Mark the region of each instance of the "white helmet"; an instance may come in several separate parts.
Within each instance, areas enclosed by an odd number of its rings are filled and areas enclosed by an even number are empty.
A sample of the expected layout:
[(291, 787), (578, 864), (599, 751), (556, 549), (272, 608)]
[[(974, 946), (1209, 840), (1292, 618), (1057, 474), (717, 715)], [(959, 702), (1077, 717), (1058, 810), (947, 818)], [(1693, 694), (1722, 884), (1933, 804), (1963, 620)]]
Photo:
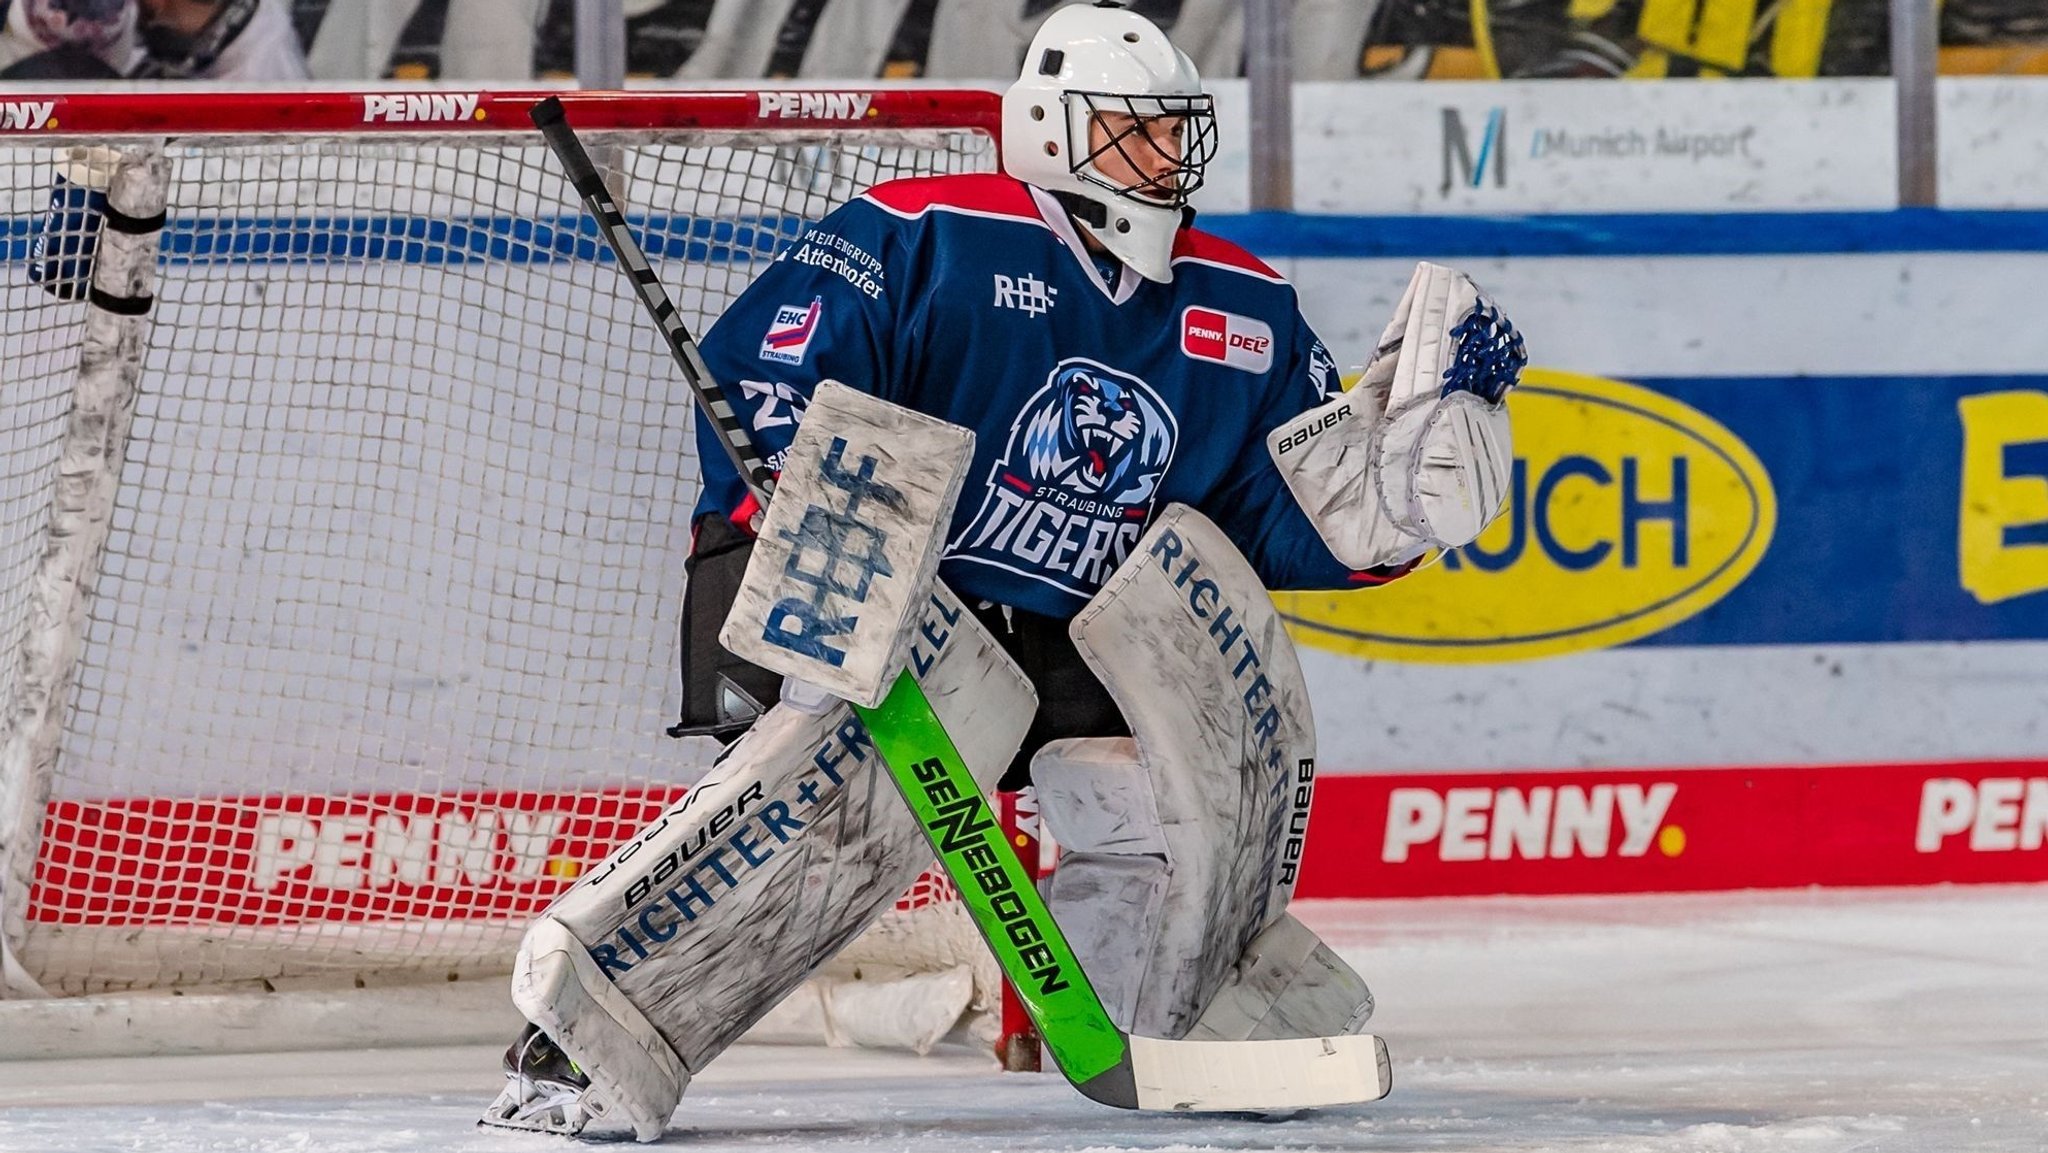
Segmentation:
[[(1003, 96), (1002, 159), (1007, 174), (1052, 192), (1066, 204), (1080, 227), (1147, 279), (1163, 282), (1172, 280), (1171, 251), (1190, 194), (1198, 188), (1217, 144), (1212, 99), (1203, 93), (1195, 65), (1149, 20), (1110, 1), (1057, 9), (1042, 24), (1027, 51), (1022, 74)], [(1090, 127), (1098, 112), (1133, 118), (1098, 148), (1090, 149)], [(1185, 132), (1180, 143), (1155, 140), (1151, 125), (1153, 118), (1180, 118)], [(1123, 180), (1104, 173), (1097, 162), (1111, 157)], [(1151, 174), (1162, 157), (1177, 162)]]

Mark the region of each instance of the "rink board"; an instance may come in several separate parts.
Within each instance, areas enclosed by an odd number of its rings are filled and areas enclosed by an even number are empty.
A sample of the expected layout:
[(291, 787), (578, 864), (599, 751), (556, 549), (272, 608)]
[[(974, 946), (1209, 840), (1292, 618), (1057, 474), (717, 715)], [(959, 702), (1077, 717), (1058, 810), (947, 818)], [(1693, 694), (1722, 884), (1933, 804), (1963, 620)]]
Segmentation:
[(1826, 886), (2048, 881), (2048, 761), (1955, 764), (1370, 775), (1325, 778), (1318, 787), (1300, 893), (1306, 897), (1405, 897), (1451, 895), (1652, 892)]
[[(1522, 397), (1548, 409), (1517, 420), (1524, 481), (1516, 507), (1469, 553), (1382, 590), (1284, 600), (1317, 706), (1322, 780), (1304, 886), (1322, 896), (2019, 880), (2042, 875), (2035, 790), (2048, 731), (2048, 333), (2026, 310), (2048, 267), (2048, 213), (1892, 213), (1888, 85), (1660, 86), (1617, 108), (1606, 86), (1375, 86), (1376, 115), (1357, 116), (1358, 90), (1303, 90), (1298, 185), (1317, 217), (1236, 216), (1229, 153), (1202, 222), (1270, 260), (1298, 284), (1307, 315), (1344, 365), (1364, 358), (1417, 258), (1443, 259), (1470, 271), (1514, 316), (1542, 373)], [(52, 801), (50, 843), (79, 858), (125, 838), (168, 847), (129, 866), (142, 887), (175, 855), (205, 876), (242, 870), (246, 917), (288, 918), (295, 907), (375, 920), (428, 906), (518, 915), (603, 847), (567, 822), (611, 776), (689, 781), (712, 750), (658, 735), (675, 711), (673, 620), (679, 589), (690, 449), (681, 398), (658, 388), (616, 413), (566, 399), (561, 443), (527, 443), (498, 460), (457, 416), (468, 405), (492, 422), (517, 415), (440, 383), (475, 314), (538, 319), (603, 285), (495, 219), (424, 228), (413, 218), (370, 214), (171, 231), (174, 264), (291, 264), (277, 330), (246, 334), (230, 354), (287, 370), (272, 397), (204, 397), (200, 434), (158, 441), (149, 467), (220, 470), (219, 430), (261, 426), (258, 404), (302, 393), (328, 403), (249, 439), (246, 484), (162, 495), (223, 526), (292, 524), (292, 483), (332, 483), (350, 413), (388, 418), (386, 469), (426, 453), (481, 471), (493, 502), (520, 477), (539, 502), (625, 460), (644, 483), (605, 493), (578, 521), (510, 540), (494, 530), (522, 518), (413, 491), (522, 611), (602, 638), (594, 652), (498, 652), (479, 642), (491, 605), (435, 605), (416, 557), (441, 543), (333, 528), (343, 547), (292, 570), (249, 565), (232, 533), (183, 541), (186, 563), (224, 578), (258, 638), (209, 634), (197, 592), (156, 588), (147, 620), (95, 624), (120, 651), (85, 674), (92, 695), (185, 694), (248, 759), (228, 781), (204, 746), (164, 735), (139, 711), (66, 749), (79, 774)], [(1945, 86), (1944, 181), (1958, 205), (2039, 209), (2040, 95), (1990, 83)], [(526, 374), (557, 382), (576, 366), (667, 380), (625, 298)], [(411, 400), (335, 348), (430, 321), (449, 325)], [(364, 652), (386, 673), (378, 701), (302, 700), (284, 717), (245, 717), (227, 703), (253, 680), (359, 683)], [(1564, 855), (1535, 856), (1530, 808), (1542, 788), (1610, 814), (1606, 854), (1575, 824)], [(672, 255), (707, 261), (684, 305), (763, 255), (760, 243), (706, 247), (684, 227)], [(0, 274), (16, 294), (41, 188), (27, 182), (0, 221)], [(389, 551), (382, 603), (293, 598), (286, 577), (328, 588)], [(354, 333), (317, 305), (368, 277), (389, 293), (375, 321)], [(561, 688), (504, 727), (474, 721), (525, 672)], [(178, 916), (176, 895), (139, 902), (116, 886), (60, 916)], [(516, 265), (525, 294), (449, 286), (463, 262)], [(432, 845), (432, 872), (399, 874), (374, 847), (379, 832)], [(1945, 829), (1966, 805), (1956, 780), (1969, 784), (1968, 827), (1923, 852), (1915, 841), (1931, 811)], [(1664, 783), (1676, 789), (1645, 842), (1629, 839), (1621, 791), (1641, 821)], [(1389, 827), (1421, 829), (1434, 794), (1443, 827), (1387, 861)], [(462, 891), (478, 853), (514, 880), (480, 895)], [(521, 801), (502, 807), (481, 791), (508, 765)], [(0, 549), (11, 572), (36, 549), (22, 539)], [(524, 789), (545, 767), (565, 792)], [(789, 221), (762, 216), (760, 234), (790, 235)], [(412, 599), (435, 611), (377, 619)], [(1497, 168), (1477, 162), (1494, 130)]]
[[(1324, 776), (1317, 786), (1298, 893), (1305, 898), (1632, 892), (2048, 881), (2048, 760), (1925, 765), (1778, 766), (1749, 769), (1567, 770)], [(200, 801), (167, 799), (53, 803), (29, 916), (39, 924), (71, 925), (355, 923), (522, 919), (533, 915), (682, 792), (271, 797)]]
[[(1542, 401), (1518, 427), (1524, 498), (1470, 554), (1387, 588), (1343, 594), (1344, 606), (1285, 596), (1318, 710), (1323, 789), (1305, 882), (1324, 896), (2020, 879), (2041, 875), (2022, 788), (2013, 849), (1912, 850), (1925, 782), (1902, 784), (1870, 837), (1829, 838), (1852, 810), (1822, 805), (1794, 826), (1743, 809), (1744, 791), (1713, 807), (1714, 781), (1755, 778), (1796, 797), (1856, 765), (1913, 764), (1901, 774), (1972, 779), (1970, 763), (2038, 758), (2048, 639), (2040, 533), (2048, 499), (2034, 453), (2048, 441), (2048, 332), (2010, 322), (2014, 287), (2048, 267), (2039, 252), (2002, 250), (2044, 223), (2029, 213), (1980, 251), (1919, 252), (1928, 223), (1877, 214), (1832, 218), (1874, 252), (1816, 253), (1789, 224), (1721, 217), (1688, 231), (1636, 217), (1586, 218), (1574, 242), (1559, 222), (1353, 221), (1357, 251), (1302, 258), (1288, 228), (1261, 217), (1217, 220), (1287, 268), (1341, 360), (1357, 358), (1411, 263), (1383, 248), (1479, 253), (1498, 243), (1564, 254), (1463, 259), (1529, 330), (1539, 368), (1518, 404)], [(70, 749), (88, 760), (90, 790), (59, 788), (48, 831), (70, 861), (124, 836), (186, 846), (134, 861), (130, 882), (35, 914), (176, 921), (185, 905), (160, 873), (167, 858), (245, 878), (235, 916), (273, 922), (308, 912), (349, 919), (524, 914), (561, 886), (596, 840), (536, 848), (541, 811), (575, 813), (580, 793), (546, 794), (484, 820), (476, 791), (404, 793), (423, 756), (476, 780), (475, 743), (434, 734), (435, 709), (330, 717), (301, 701), (288, 739), (250, 738), (318, 751), (275, 774), (252, 762), (226, 783), (203, 746), (168, 740), (137, 713), (133, 731)], [(1690, 848), (1598, 857), (1576, 866), (1511, 852), (1497, 861), (1380, 860), (1396, 790), (1457, 788), (1409, 778), (1461, 773), (1656, 771), (1685, 770), (1675, 809)], [(711, 750), (661, 741), (656, 721), (670, 711), (673, 571), (658, 558), (679, 543), (671, 526), (640, 544), (657, 592), (639, 592), (620, 665), (562, 673), (596, 691), (563, 696), (575, 731), (609, 732), (610, 756), (564, 756), (574, 790), (597, 789), (609, 763), (688, 780)], [(95, 675), (95, 689), (176, 685), (199, 702), (250, 675), (246, 651), (134, 630)], [(476, 699), (501, 675), (490, 651), (436, 641), (455, 622), (431, 616), (404, 623), (392, 642), (405, 665), (437, 671), (411, 694)], [(1454, 612), (1468, 598), (1516, 613), (1539, 603), (1588, 638), (1536, 655), (1496, 652)], [(631, 414), (610, 414), (617, 424), (576, 442), (572, 460), (599, 469), (620, 449), (651, 458), (631, 471), (660, 476), (689, 450), (673, 426), (650, 442), (630, 433)], [(286, 520), (287, 490), (177, 493), (209, 520)], [(1717, 867), (1718, 814), (1745, 828), (1782, 830), (1788, 847)], [(1670, 618), (1628, 637), (1597, 628), (1623, 586)], [(399, 254), (386, 268), (393, 292), (432, 295), (445, 273)], [(283, 573), (242, 568), (241, 605), (291, 605)], [(556, 569), (603, 565), (566, 526), (540, 544)], [(381, 862), (423, 858), (373, 848), (378, 836), (435, 844), (429, 873), (402, 875)], [(328, 645), (299, 644), (266, 674), (327, 676)], [(221, 782), (235, 817), (198, 819), (182, 782)], [(188, 541), (201, 570), (236, 571), (225, 540)], [(471, 892), (460, 868), (483, 852), (502, 867), (500, 880)], [(203, 606), (164, 586), (165, 620), (199, 619)], [(219, 468), (218, 445), (203, 439), (163, 449)], [(356, 634), (370, 617), (310, 622), (325, 637)], [(316, 264), (294, 275), (315, 285), (352, 264)], [(634, 703), (595, 723), (581, 712), (620, 696)], [(236, 398), (217, 398), (223, 427), (245, 424)], [(1950, 221), (1935, 239), (1969, 244), (1969, 227)], [(1988, 803), (1993, 842), (2005, 826), (1999, 793)], [(1815, 839), (1838, 846), (1828, 861), (1797, 848)], [(508, 764), (534, 760), (508, 732)], [(1605, 778), (1555, 780), (1593, 795)], [(112, 748), (153, 751), (146, 763), (112, 757)], [(680, 506), (690, 489), (678, 478), (663, 499)], [(1397, 653), (1373, 645), (1406, 627)], [(496, 544), (515, 571), (533, 561)]]

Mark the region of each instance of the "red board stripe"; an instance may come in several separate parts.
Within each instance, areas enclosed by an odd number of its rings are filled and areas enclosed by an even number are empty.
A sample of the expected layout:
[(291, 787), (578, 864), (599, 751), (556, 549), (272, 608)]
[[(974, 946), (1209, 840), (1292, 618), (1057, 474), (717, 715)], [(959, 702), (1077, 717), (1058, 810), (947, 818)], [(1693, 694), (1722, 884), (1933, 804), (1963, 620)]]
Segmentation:
[(1325, 775), (1317, 783), (1299, 893), (1303, 897), (1401, 897), (1496, 894), (1580, 894), (1828, 886), (2048, 881), (2048, 761), (1931, 764), (1341, 776)]
[[(1352, 898), (1498, 894), (1581, 894), (1797, 887), (2048, 881), (2048, 761), (1895, 765), (1326, 776), (1317, 781), (1299, 896)], [(509, 792), (62, 800), (50, 804), (27, 915), (35, 922), (67, 924), (231, 924), (529, 917), (682, 794), (673, 788), (562, 793)]]

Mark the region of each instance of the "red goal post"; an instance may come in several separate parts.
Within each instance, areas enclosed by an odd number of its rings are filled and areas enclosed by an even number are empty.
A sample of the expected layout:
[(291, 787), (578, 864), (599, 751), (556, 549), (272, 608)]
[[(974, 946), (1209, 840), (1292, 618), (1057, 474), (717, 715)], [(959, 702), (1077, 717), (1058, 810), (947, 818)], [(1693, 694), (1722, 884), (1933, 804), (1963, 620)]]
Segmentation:
[(691, 91), (467, 91), (450, 89), (292, 93), (282, 92), (20, 93), (0, 97), (0, 138), (115, 137), (394, 133), (468, 133), (539, 138), (527, 117), (533, 105), (552, 96), (561, 100), (572, 128), (594, 132), (659, 133), (696, 131), (762, 135), (782, 141), (800, 134), (853, 130), (868, 133), (971, 132), (995, 141), (1000, 125), (1000, 96), (987, 90), (853, 87)]
[(691, 92), (10, 93), (0, 99), (0, 360), (9, 366), (0, 430), (0, 717), (0, 957), (14, 995), (482, 976), (506, 970), (522, 923), (705, 768), (715, 748), (661, 735), (676, 713), (676, 617), (695, 481), (690, 401), (526, 117), (534, 102), (558, 95), (617, 190), (692, 329), (700, 335), (768, 260), (836, 205), (894, 176), (992, 169), (1000, 98), (984, 91), (849, 87)]

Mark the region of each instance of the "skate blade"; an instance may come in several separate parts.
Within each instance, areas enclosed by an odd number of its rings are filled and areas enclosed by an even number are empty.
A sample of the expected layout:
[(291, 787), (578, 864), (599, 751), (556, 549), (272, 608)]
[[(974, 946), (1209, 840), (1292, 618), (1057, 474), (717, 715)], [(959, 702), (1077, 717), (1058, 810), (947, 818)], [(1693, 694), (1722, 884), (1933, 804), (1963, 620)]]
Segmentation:
[(580, 1133), (592, 1117), (601, 1114), (601, 1110), (591, 1108), (584, 1089), (555, 1082), (537, 1081), (519, 1077), (508, 1077), (506, 1086), (479, 1119), (478, 1125), (572, 1136)]

